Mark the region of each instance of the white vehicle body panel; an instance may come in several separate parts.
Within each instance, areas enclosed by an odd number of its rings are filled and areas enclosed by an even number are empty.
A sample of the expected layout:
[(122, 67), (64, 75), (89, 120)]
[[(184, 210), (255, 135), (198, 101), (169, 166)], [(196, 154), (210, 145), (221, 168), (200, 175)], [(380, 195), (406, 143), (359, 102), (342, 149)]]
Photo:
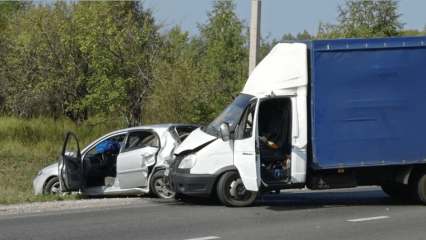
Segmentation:
[(221, 139), (217, 139), (196, 153), (197, 157), (197, 163), (199, 162), (201, 163), (195, 165), (190, 171), (190, 173), (195, 174), (213, 174), (221, 168), (229, 166), (233, 166), (234, 162), (234, 141), (232, 140), (225, 142)]
[(57, 177), (58, 173), (58, 163), (54, 163), (45, 167), (41, 170), (41, 174), (36, 177), (33, 181), (33, 186), (36, 195), (43, 194), (43, 188), (47, 181), (52, 178), (55, 177)]
[[(158, 148), (148, 147), (147, 151), (142, 149), (126, 152), (121, 152), (117, 158), (117, 176), (113, 185), (114, 186), (99, 186), (83, 188), (79, 191), (83, 194), (92, 196), (99, 195), (118, 195), (150, 193), (149, 184), (151, 174), (149, 177), (148, 174), (147, 167), (155, 164), (155, 168), (168, 166), (165, 162), (164, 157), (164, 147), (160, 150), (163, 154), (156, 154), (159, 150)], [(167, 139), (176, 141), (168, 131), (167, 125), (158, 125), (155, 127), (145, 126), (132, 128), (132, 131), (150, 131), (154, 129), (160, 138), (160, 146), (166, 146)], [(103, 136), (92, 143), (83, 149), (83, 156), (95, 146), (106, 139), (128, 132), (129, 130), (124, 131), (120, 130)], [(155, 163), (155, 156), (157, 155), (157, 160)], [(178, 145), (178, 143), (172, 144), (173, 146)], [(150, 153), (155, 152), (154, 155)]]
[(307, 119), (307, 95), (308, 71), (307, 46), (302, 43), (279, 43), (255, 69), (250, 76), (242, 92), (243, 93), (254, 95), (259, 98), (264, 98), (265, 94), (271, 97), (275, 97), (292, 96), (292, 102), (293, 120), (292, 129), (293, 138), (292, 141), (293, 149), (291, 155), (291, 183), (304, 183), (306, 179), (307, 161), (306, 153), (307, 149), (308, 126)]
[(188, 150), (192, 150), (204, 144), (212, 141), (218, 138), (216, 137), (208, 134), (204, 132), (199, 128), (192, 132), (174, 152), (175, 154), (179, 154), (184, 151)]
[[(141, 194), (150, 192), (149, 184), (152, 174), (148, 176), (147, 167), (155, 165), (153, 169), (164, 168), (169, 165), (164, 161), (169, 160), (173, 157), (173, 151), (179, 146), (179, 142), (175, 138), (169, 131), (170, 124), (163, 124), (159, 125), (143, 126), (122, 129), (109, 133), (97, 139), (88, 145), (80, 152), (83, 160), (89, 152), (100, 143), (112, 137), (125, 134), (131, 131), (155, 131), (159, 138), (161, 147), (147, 147), (127, 152), (121, 152), (117, 158), (117, 176), (112, 186), (102, 186), (84, 187), (79, 190), (81, 194), (94, 196), (99, 195), (118, 195)], [(40, 174), (33, 180), (33, 186), (36, 194), (43, 194), (44, 186), (49, 179), (58, 176), (58, 163), (54, 163), (42, 169)], [(137, 174), (132, 174), (132, 171), (137, 172)]]
[[(271, 52), (255, 69), (250, 76), (241, 94), (249, 94), (260, 100), (267, 99), (285, 97), (290, 97), (292, 101), (292, 141), (293, 149), (291, 155), (291, 177), (290, 179), (292, 183), (304, 183), (306, 179), (307, 161), (306, 157), (308, 132), (307, 113), (308, 56), (307, 51), (307, 45), (300, 43), (278, 43)], [(234, 166), (236, 166), (247, 190), (257, 191), (261, 185), (260, 170), (260, 159), (256, 157), (255, 144), (255, 140), (259, 136), (256, 128), (252, 138), (239, 140), (229, 140), (229, 143), (233, 142), (233, 149), (228, 149), (234, 152)], [(220, 160), (220, 154), (213, 160), (211, 156), (215, 153), (223, 141), (220, 139), (201, 149), (197, 154), (197, 161), (191, 171), (191, 173), (212, 173), (218, 169), (229, 166), (229, 160)], [(192, 132), (188, 138), (175, 152), (176, 155), (186, 150), (192, 150), (216, 138), (198, 129)], [(256, 125), (258, 109), (256, 111)], [(229, 158), (226, 154), (223, 158)], [(260, 104), (258, 103), (256, 107), (258, 108)]]
[(163, 141), (161, 142), (161, 146), (162, 146), (157, 155), (157, 159), (162, 163), (166, 163), (166, 161), (168, 161), (173, 160), (174, 154), (174, 152), (179, 145), (179, 144), (168, 131), (164, 131), (160, 137)]
[[(291, 167), (292, 171), (291, 176), (291, 183), (304, 183), (306, 178), (307, 162), (306, 154), (307, 148), (307, 127), (306, 123), (307, 119), (306, 108), (306, 96), (301, 95), (297, 95), (297, 97), (292, 99), (292, 107), (293, 115), (292, 123), (293, 121), (292, 138), (292, 143), (293, 147), (291, 155)], [(302, 108), (305, 112), (301, 114), (301, 110), (298, 108)], [(301, 106), (300, 102), (305, 105)], [(304, 92), (302, 90), (297, 92)]]
[(118, 155), (117, 162), (117, 176), (120, 188), (124, 189), (140, 187), (146, 187), (148, 184), (147, 177), (148, 179), (148, 167), (154, 165), (156, 161), (156, 155), (159, 149), (155, 147), (144, 147), (144, 148), (127, 152), (123, 152)]
[(242, 93), (254, 95), (263, 94), (268, 94), (276, 90), (293, 88), (300, 86), (305, 86), (308, 84), (307, 57), (307, 45), (300, 43), (278, 43), (271, 51), (253, 71), (246, 83)]
[(252, 136), (248, 138), (242, 139), (234, 139), (234, 164), (237, 168), (246, 189), (252, 191), (257, 191), (260, 186), (261, 179), (260, 176), (260, 154), (254, 150), (260, 146), (257, 140), (259, 136), (257, 124), (258, 122), (258, 117), (259, 105), (260, 101), (258, 100), (256, 104), (255, 115), (254, 113)]

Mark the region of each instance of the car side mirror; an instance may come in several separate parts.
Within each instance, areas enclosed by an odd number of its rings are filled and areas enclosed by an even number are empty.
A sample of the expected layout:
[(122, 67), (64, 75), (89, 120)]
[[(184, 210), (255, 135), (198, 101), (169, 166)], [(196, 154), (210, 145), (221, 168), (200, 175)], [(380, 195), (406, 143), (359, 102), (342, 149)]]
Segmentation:
[(221, 137), (222, 135), (222, 140), (226, 142), (227, 141), (229, 141), (230, 135), (229, 124), (226, 122), (222, 122), (224, 123), (221, 123), (220, 127)]

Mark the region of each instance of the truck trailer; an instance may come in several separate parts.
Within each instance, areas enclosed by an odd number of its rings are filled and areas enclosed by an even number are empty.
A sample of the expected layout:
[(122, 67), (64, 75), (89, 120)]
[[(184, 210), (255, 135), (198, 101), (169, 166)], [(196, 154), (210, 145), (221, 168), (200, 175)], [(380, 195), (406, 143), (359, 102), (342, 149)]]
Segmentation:
[(324, 189), (351, 188), (361, 186), (381, 186), (385, 193), (396, 198), (416, 198), (425, 205), (426, 198), (426, 37), (403, 37), (398, 38), (343, 39), (300, 41), (278, 43), (249, 76), (242, 92), (209, 126), (194, 130), (174, 152), (175, 158), (166, 171), (166, 180), (170, 188), (178, 193), (202, 197), (211, 197), (216, 195), (225, 206), (247, 206), (254, 202), (258, 193), (271, 192), (278, 193), (281, 189), (307, 188), (315, 190)]

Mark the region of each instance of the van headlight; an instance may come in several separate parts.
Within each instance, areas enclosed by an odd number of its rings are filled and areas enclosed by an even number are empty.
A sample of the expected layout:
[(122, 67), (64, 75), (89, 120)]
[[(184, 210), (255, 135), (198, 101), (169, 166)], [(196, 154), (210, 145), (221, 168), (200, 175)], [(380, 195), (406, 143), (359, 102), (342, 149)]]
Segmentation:
[(189, 169), (193, 167), (195, 165), (197, 157), (196, 154), (190, 154), (186, 156), (185, 156), (180, 163), (178, 167), (180, 169)]
[(39, 172), (38, 170), (37, 176), (39, 176), (43, 173), (41, 169)]

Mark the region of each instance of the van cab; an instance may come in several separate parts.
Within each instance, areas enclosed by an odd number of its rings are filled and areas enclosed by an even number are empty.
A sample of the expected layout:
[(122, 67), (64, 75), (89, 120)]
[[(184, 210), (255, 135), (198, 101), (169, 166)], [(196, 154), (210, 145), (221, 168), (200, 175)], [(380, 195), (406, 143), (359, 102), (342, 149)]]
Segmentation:
[[(259, 65), (252, 73), (240, 95), (212, 122), (206, 127), (195, 130), (187, 138), (175, 151), (176, 157), (171, 167), (166, 171), (171, 189), (179, 193), (195, 196), (208, 197), (216, 193), (221, 201), (228, 206), (247, 206), (254, 201), (260, 188), (269, 191), (304, 185), (306, 174), (307, 121), (306, 110), (306, 92), (308, 79), (307, 64), (307, 45), (302, 43), (279, 44)], [(280, 63), (280, 72), (275, 71)]]

